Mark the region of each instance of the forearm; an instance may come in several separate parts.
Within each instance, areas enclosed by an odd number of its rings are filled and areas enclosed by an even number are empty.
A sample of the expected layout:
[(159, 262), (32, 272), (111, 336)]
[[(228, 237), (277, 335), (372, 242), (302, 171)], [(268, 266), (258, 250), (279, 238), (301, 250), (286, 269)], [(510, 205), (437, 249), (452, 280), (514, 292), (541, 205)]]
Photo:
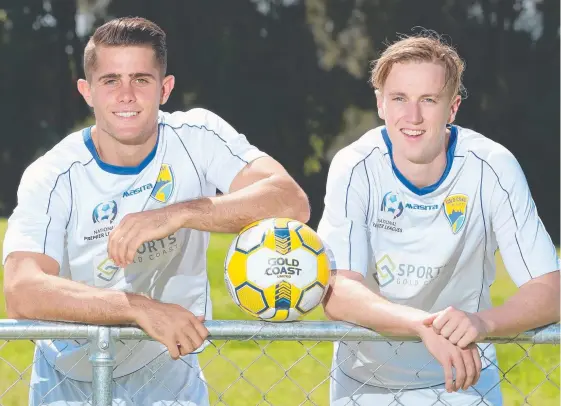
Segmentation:
[(213, 232), (238, 232), (244, 227), (257, 220), (273, 217), (285, 217), (307, 222), (309, 218), (309, 204), (306, 196), (300, 188), (291, 180), (281, 177), (274, 176), (255, 182), (255, 183), (232, 193), (220, 196), (203, 198), (177, 204), (171, 209), (174, 216), (180, 216), (182, 227)]
[(559, 321), (560, 317), (559, 300), (560, 302), (558, 282), (551, 284), (547, 283), (531, 284), (521, 287), (516, 294), (506, 301), (503, 305), (476, 313), (481, 317), (487, 328), (487, 335), (498, 336), (506, 336), (518, 333)]
[(6, 301), (8, 313), (8, 317), (19, 319), (29, 319), (76, 322), (91, 324), (130, 324), (135, 322), (135, 311), (150, 299), (141, 296), (113, 290), (95, 288), (81, 283), (42, 273), (39, 273), (31, 277), (21, 281), (7, 294)]
[(337, 278), (334, 283), (324, 304), (326, 314), (332, 319), (346, 321), (372, 329), (378, 333), (397, 336), (418, 336), (421, 330), (426, 328), (421, 322), (430, 314), (414, 308), (393, 303), (374, 293), (359, 281)]

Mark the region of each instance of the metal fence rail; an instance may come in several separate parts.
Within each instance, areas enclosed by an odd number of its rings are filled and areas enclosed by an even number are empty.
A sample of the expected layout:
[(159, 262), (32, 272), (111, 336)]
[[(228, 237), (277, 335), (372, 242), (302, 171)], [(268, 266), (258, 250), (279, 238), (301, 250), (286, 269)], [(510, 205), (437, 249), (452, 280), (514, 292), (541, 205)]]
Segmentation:
[[(215, 354), (213, 358), (222, 357), (237, 368), (238, 378), (223, 390), (210, 387), (214, 392), (218, 402), (225, 405), (225, 393), (240, 380), (246, 383), (256, 392), (261, 392), (261, 403), (272, 404), (267, 395), (284, 379), (288, 379), (305, 393), (305, 401), (311, 404), (318, 404), (297, 379), (290, 376), (291, 369), (305, 357), (311, 357), (329, 372), (329, 361), (320, 360), (314, 354), (314, 349), (319, 342), (340, 341), (419, 341), (414, 337), (393, 337), (383, 336), (371, 330), (341, 322), (308, 321), (285, 323), (271, 323), (256, 321), (217, 321), (204, 322), (210, 334), (207, 340), (212, 343), (209, 347)], [(0, 320), (0, 363), (8, 363), (21, 381), (28, 368), (23, 372), (10, 363), (8, 352), (3, 350), (6, 345), (17, 340), (41, 340), (46, 339), (77, 340), (87, 340), (91, 343), (89, 357), (93, 370), (93, 390), (91, 394), (85, 394), (86, 402), (96, 405), (112, 405), (113, 384), (113, 370), (115, 365), (114, 348), (115, 343), (130, 340), (152, 340), (142, 330), (133, 327), (115, 326), (108, 327), (66, 323), (58, 323), (34, 321)], [(488, 337), (485, 341), (491, 343), (516, 345), (523, 351), (520, 361), (502, 369), (503, 378), (519, 391), (523, 404), (529, 404), (533, 393), (542, 385), (548, 382), (553, 385), (553, 391), (559, 393), (559, 358), (553, 361), (552, 368), (544, 368), (532, 360), (531, 349), (536, 345), (560, 343), (560, 325), (556, 324), (506, 337)], [(528, 358), (540, 368), (546, 378), (529, 393), (524, 393), (508, 380), (507, 373)], [(249, 380), (244, 374), (261, 359), (277, 364), (280, 369), (284, 369), (279, 381), (275, 383), (264, 393), (259, 384)], [(242, 367), (237, 366), (224, 349), (229, 342), (252, 342), (261, 353), (254, 361)], [(271, 342), (287, 341), (300, 343), (303, 353), (292, 365), (284, 366), (272, 354), (280, 354), (272, 349)], [(0, 405), (3, 405), (3, 398), (16, 383), (4, 390), (0, 387)], [(320, 383), (326, 383), (329, 378), (329, 373)], [(305, 342), (316, 343), (306, 347)], [(27, 398), (21, 402), (16, 404), (26, 404)], [(211, 361), (202, 366), (203, 370)], [(236, 350), (232, 349), (230, 354), (234, 354)], [(0, 374), (0, 383), (4, 380)], [(266, 344), (258, 343), (265, 340)]]

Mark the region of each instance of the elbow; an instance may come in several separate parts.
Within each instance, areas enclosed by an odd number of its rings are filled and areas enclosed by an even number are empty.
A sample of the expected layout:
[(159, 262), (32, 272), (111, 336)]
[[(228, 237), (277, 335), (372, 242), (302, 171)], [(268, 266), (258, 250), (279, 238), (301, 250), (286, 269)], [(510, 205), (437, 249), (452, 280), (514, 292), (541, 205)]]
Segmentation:
[(332, 321), (342, 321), (341, 316), (337, 310), (340, 307), (335, 303), (336, 299), (332, 294), (333, 289), (330, 285), (327, 292), (325, 297), (322, 302), (322, 305), (324, 313), (327, 318)]
[(291, 182), (293, 183), (292, 187), (287, 190), (287, 194), (290, 198), (286, 200), (291, 201), (291, 203), (289, 206), (289, 212), (286, 217), (306, 223), (310, 220), (311, 212), (309, 200), (307, 195), (301, 187), (294, 181)]
[(24, 313), (24, 309), (22, 309), (22, 301), (17, 299), (22, 297), (18, 292), (17, 285), (13, 284), (8, 285), (7, 283), (4, 287), (4, 293), (6, 312), (7, 318), (12, 319), (25, 319)]

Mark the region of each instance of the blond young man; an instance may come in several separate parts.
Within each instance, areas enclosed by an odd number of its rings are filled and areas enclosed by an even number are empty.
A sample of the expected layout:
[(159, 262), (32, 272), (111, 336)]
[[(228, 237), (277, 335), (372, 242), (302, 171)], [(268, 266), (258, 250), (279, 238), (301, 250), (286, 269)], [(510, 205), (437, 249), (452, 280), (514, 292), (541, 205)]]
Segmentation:
[[(507, 335), (559, 321), (559, 264), (555, 248), (539, 217), (522, 170), (514, 156), (504, 147), (476, 132), (453, 124), (461, 102), (461, 79), (465, 66), (456, 51), (435, 36), (420, 36), (401, 39), (387, 48), (374, 64), (371, 81), (376, 93), (378, 113), (385, 125), (369, 131), (334, 157), (328, 176), (324, 212), (317, 231), (332, 251), (336, 273), (324, 306), (329, 318), (352, 322), (386, 334), (418, 336), (423, 342), (339, 342), (335, 344), (331, 385), (331, 405), (342, 405), (502, 405), (495, 347), (481, 343), (488, 335)], [(493, 309), (488, 290), (495, 278), (495, 253), (499, 248), (507, 270), (520, 290), (504, 304)]]

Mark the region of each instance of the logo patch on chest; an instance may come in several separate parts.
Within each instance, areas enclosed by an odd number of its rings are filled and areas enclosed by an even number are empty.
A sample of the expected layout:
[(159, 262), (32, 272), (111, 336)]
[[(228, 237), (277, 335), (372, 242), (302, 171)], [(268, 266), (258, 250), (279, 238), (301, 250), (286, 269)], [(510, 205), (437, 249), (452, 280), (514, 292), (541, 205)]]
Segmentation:
[(163, 163), (161, 166), (159, 174), (155, 185), (152, 190), (151, 197), (155, 200), (162, 203), (167, 203), (174, 190), (174, 185), (175, 181), (173, 171), (171, 165)]
[(454, 194), (447, 197), (444, 201), (444, 212), (450, 224), (453, 233), (456, 234), (462, 229), (466, 221), (467, 205), (469, 199), (467, 195), (463, 194)]

